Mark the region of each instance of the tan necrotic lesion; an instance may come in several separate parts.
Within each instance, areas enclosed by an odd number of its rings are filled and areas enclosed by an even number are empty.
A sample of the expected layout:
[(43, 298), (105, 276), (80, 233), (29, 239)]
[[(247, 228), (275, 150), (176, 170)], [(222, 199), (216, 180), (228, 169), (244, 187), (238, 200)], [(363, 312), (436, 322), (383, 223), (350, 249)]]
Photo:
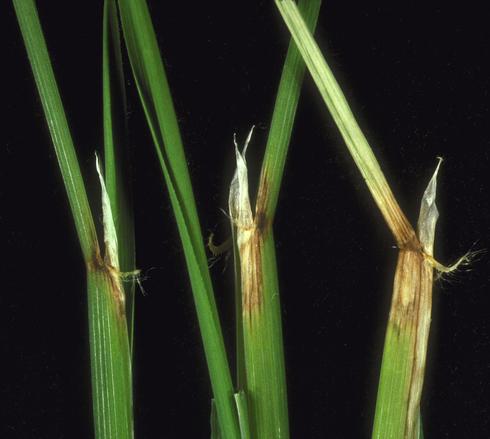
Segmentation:
[(260, 311), (263, 298), (263, 279), (261, 267), (262, 263), (262, 244), (260, 235), (257, 229), (253, 229), (248, 235), (247, 239), (243, 240), (239, 247), (241, 275), (242, 301), (242, 309), (245, 317), (252, 320), (254, 311)]
[(410, 365), (406, 390), (407, 406), (405, 429), (405, 437), (412, 437), (419, 414), (420, 401), (423, 385), (431, 317), (433, 280), (433, 270), (436, 266), (434, 262), (433, 253), (435, 230), (438, 214), (436, 203), (437, 176), (440, 164), (440, 160), (436, 169), (422, 197), (417, 234), (407, 245), (400, 249), (394, 281), (392, 303), (390, 314), (390, 325), (402, 344), (407, 340), (409, 344)]
[(410, 437), (416, 425), (423, 385), (431, 317), (433, 278), (433, 267), (422, 250), (400, 250), (394, 282), (392, 305), (390, 313), (390, 324), (400, 343), (409, 342), (410, 368), (408, 372), (407, 390), (406, 437)]
[[(263, 215), (256, 211), (254, 216), (252, 211), (249, 194), (247, 165), (245, 155), (253, 130), (253, 126), (247, 137), (242, 153), (240, 152), (235, 138), (234, 141), (237, 167), (230, 186), (229, 199), (229, 208), (230, 216), (236, 235), (236, 243), (239, 255), (242, 296), (242, 308), (244, 317), (251, 319), (255, 311), (260, 310), (263, 298), (262, 253), (263, 243)], [(259, 188), (259, 193), (264, 191)]]

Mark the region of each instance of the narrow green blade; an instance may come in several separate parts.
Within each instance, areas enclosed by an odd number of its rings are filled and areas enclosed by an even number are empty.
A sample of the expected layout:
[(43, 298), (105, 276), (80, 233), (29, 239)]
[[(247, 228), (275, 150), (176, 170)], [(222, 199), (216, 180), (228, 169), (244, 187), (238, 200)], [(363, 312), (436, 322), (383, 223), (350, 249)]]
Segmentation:
[[(105, 172), (105, 182), (110, 200), (118, 241), (120, 267), (121, 273), (131, 273), (136, 271), (135, 254), (135, 242), (130, 179), (131, 173), (129, 156), (128, 133), (126, 121), (126, 110), (127, 110), (121, 47), (119, 20), (115, 0), (105, 0), (104, 4), (103, 27), (103, 50), (102, 69), (103, 91), (103, 117)], [(134, 302), (135, 286), (134, 276), (124, 281), (124, 287), (126, 299), (126, 310), (130, 347), (133, 343)]]
[[(268, 222), (272, 223), (276, 209), (279, 194), (288, 150), (292, 133), (306, 66), (301, 55), (293, 41), (291, 41), (284, 64), (278, 89), (263, 161), (259, 187), (264, 188), (264, 195), (258, 199), (262, 203), (255, 208), (265, 213)], [(299, 2), (298, 7), (310, 32), (315, 30), (322, 0), (303, 0)]]
[(166, 183), (181, 239), (190, 279), (214, 396), (220, 429), (224, 437), (232, 439), (240, 436), (235, 404), (233, 398), (234, 391), (212, 287), (198, 216), (184, 152), (170, 91), (148, 8), (144, 0), (120, 0), (119, 5), (124, 36), (132, 69)]
[(96, 234), (92, 216), (72, 139), (46, 46), (35, 4), (33, 0), (13, 0), (17, 18), (20, 28), (46, 119), (73, 215), (78, 236), (85, 261), (89, 261), (93, 258), (98, 247)]
[(87, 265), (87, 281), (90, 351), (92, 381), (95, 434), (97, 439), (133, 439), (131, 368), (127, 328), (118, 269), (101, 257), (93, 221), (73, 144), (35, 6), (33, 0), (14, 0), (14, 5), (40, 97), (48, 124), (70, 204), (83, 254)]

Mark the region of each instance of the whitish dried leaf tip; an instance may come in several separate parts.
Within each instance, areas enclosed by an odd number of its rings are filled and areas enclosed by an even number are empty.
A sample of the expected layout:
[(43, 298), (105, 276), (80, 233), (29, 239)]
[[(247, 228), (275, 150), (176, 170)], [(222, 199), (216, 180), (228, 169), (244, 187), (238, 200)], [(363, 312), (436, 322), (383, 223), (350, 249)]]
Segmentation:
[(263, 286), (261, 259), (262, 239), (260, 231), (256, 224), (252, 211), (249, 197), (248, 176), (245, 154), (253, 132), (253, 126), (246, 140), (241, 154), (235, 139), (235, 148), (237, 168), (230, 186), (229, 201), (229, 207), (232, 226), (236, 228), (236, 239), (240, 263), (242, 302), (242, 308), (243, 314), (248, 321), (252, 320), (255, 311), (259, 310), (262, 302)]
[(230, 185), (229, 200), (229, 208), (231, 219), (238, 229), (250, 229), (253, 225), (253, 216), (249, 197), (248, 178), (248, 174), (246, 160), (246, 153), (253, 131), (254, 127), (252, 127), (247, 137), (242, 153), (240, 153), (236, 140), (236, 136), (234, 134), (234, 141), (237, 167), (234, 176)]
[(98, 156), (96, 153), (96, 167), (101, 187), (102, 208), (103, 220), (105, 255), (105, 262), (119, 272), (118, 241), (109, 196), (107, 191)]
[(424, 193), (422, 198), (418, 223), (418, 234), (419, 240), (426, 254), (432, 256), (435, 236), (435, 229), (439, 214), (436, 204), (437, 176), (440, 166), (442, 162), (442, 158), (438, 156), (438, 163), (435, 171)]
[(451, 265), (446, 266), (438, 262), (433, 256), (433, 249), (436, 223), (439, 215), (436, 203), (437, 175), (443, 158), (438, 157), (439, 162), (433, 175), (425, 191), (422, 199), (418, 223), (418, 236), (424, 251), (425, 257), (438, 272), (445, 274), (455, 272), (459, 267), (470, 264), (472, 257), (479, 252), (468, 252)]

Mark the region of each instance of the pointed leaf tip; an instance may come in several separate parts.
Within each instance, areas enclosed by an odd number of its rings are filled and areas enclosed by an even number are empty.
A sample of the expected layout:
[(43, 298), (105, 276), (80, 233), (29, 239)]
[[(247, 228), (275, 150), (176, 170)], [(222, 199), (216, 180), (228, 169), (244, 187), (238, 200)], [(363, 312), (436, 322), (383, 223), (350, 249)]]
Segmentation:
[(236, 170), (230, 186), (229, 199), (229, 210), (232, 221), (240, 228), (251, 228), (253, 224), (253, 216), (250, 202), (248, 184), (248, 173), (245, 155), (253, 132), (254, 126), (252, 126), (244, 145), (242, 152), (240, 153), (236, 140), (236, 136), (234, 134), (234, 142), (236, 158)]
[(433, 249), (436, 225), (439, 214), (436, 204), (437, 176), (442, 162), (442, 158), (438, 156), (438, 163), (433, 175), (425, 190), (422, 198), (418, 223), (418, 233), (419, 239), (426, 253), (432, 256), (433, 254)]
[(106, 262), (110, 264), (114, 268), (119, 271), (118, 241), (111, 206), (110, 199), (106, 187), (97, 152), (95, 155), (96, 159), (96, 169), (98, 174), (101, 187), (102, 210), (103, 216), (104, 241), (105, 247), (105, 254)]

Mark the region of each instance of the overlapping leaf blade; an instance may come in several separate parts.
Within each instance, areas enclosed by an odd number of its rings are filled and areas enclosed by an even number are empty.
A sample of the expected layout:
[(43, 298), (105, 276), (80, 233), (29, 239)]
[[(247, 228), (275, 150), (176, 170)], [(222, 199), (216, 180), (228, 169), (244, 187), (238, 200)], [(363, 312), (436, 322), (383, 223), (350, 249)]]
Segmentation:
[(13, 0), (16, 13), (56, 154), (68, 197), (82, 251), (87, 268), (87, 282), (90, 350), (95, 434), (98, 439), (133, 439), (133, 434), (131, 367), (126, 320), (114, 286), (120, 280), (101, 257), (93, 220), (73, 143), (51, 64), (35, 5), (33, 0)]
[(120, 0), (119, 5), (124, 37), (134, 77), (153, 139), (168, 191), (182, 242), (210, 375), (217, 415), (221, 433), (229, 439), (240, 437), (237, 412), (233, 398), (234, 391), (215, 301), (196, 207), (181, 138), (168, 83), (148, 9), (145, 0)]
[(103, 52), (102, 67), (103, 115), (105, 182), (110, 200), (119, 244), (119, 253), (120, 269), (122, 273), (128, 274), (123, 285), (126, 297), (126, 309), (130, 347), (133, 344), (135, 277), (136, 273), (135, 252), (135, 243), (131, 181), (131, 173), (127, 123), (126, 115), (127, 109), (121, 46), (119, 19), (115, 0), (105, 0), (104, 4), (103, 25)]

